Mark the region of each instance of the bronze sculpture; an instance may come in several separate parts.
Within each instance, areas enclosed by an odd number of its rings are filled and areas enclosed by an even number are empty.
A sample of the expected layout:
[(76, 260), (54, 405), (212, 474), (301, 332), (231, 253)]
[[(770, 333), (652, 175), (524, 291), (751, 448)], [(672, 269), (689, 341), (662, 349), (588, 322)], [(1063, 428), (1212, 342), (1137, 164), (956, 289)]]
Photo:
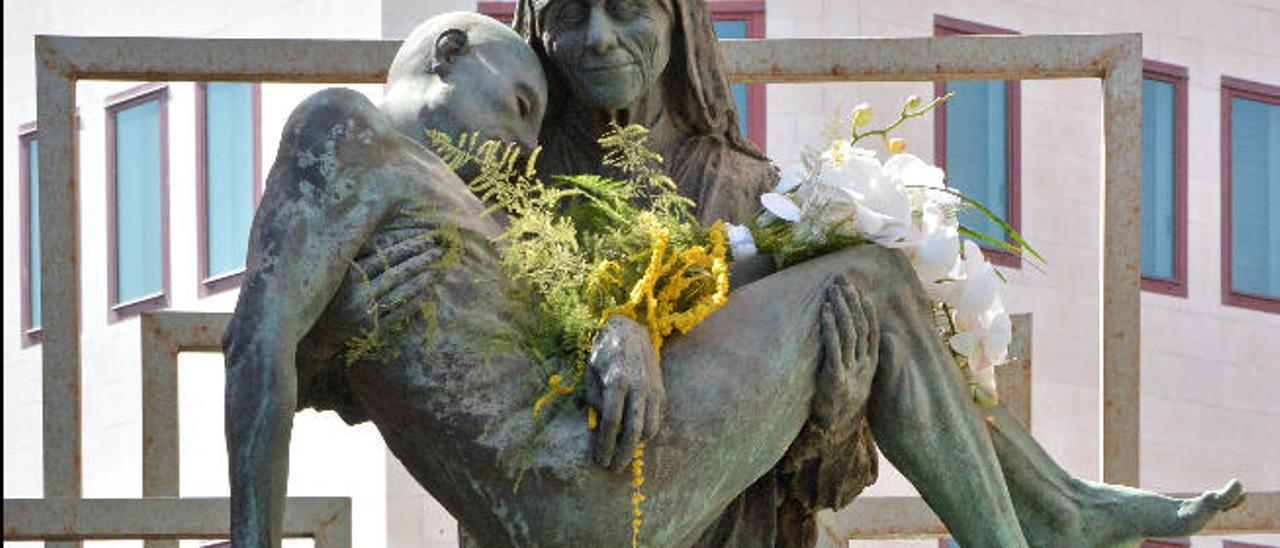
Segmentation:
[[(388, 102), (380, 112), (354, 94), (327, 91), (299, 106), (289, 124), (254, 231), (248, 275), (225, 345), (228, 357), (228, 423), (237, 546), (278, 544), (279, 515), (290, 415), (300, 405), (337, 409), (349, 420), (371, 419), (416, 478), (487, 545), (617, 545), (625, 528), (600, 526), (627, 512), (625, 482), (587, 463), (593, 441), (579, 420), (556, 420), (518, 495), (510, 491), (518, 430), (527, 427), (529, 396), (512, 377), (523, 363), (518, 355), (500, 355), (487, 367), (475, 366), (474, 329), (450, 331), (449, 325), (501, 325), (508, 313), (497, 306), (496, 287), (475, 283), (493, 269), (489, 242), (497, 226), (461, 182), (413, 139), (418, 124), (484, 130), (492, 136), (528, 141), (547, 99), (536, 77), (520, 70), (532, 58), (497, 29), (472, 16), (434, 19), (410, 37), (393, 67)], [(867, 402), (877, 438), (961, 541), (974, 545), (1100, 545), (1144, 534), (1172, 534), (1200, 527), (1210, 516), (1238, 500), (1238, 487), (1185, 502), (1102, 486), (1078, 485), (997, 409), (990, 414), (996, 426), (989, 438), (941, 343), (922, 319), (924, 299), (900, 254), (866, 245), (759, 279), (743, 274), (728, 307), (670, 346), (666, 379), (657, 379), (632, 326), (620, 321), (602, 334), (591, 370), (598, 378), (628, 379), (644, 396), (666, 391), (661, 432), (650, 431), (654, 528), (648, 538), (660, 545), (692, 545), (731, 500), (777, 463), (811, 415), (811, 400), (825, 389), (840, 395), (842, 413), (859, 412)], [(395, 342), (400, 358), (391, 364), (357, 364), (350, 369), (325, 367), (329, 341), (341, 339), (345, 302), (369, 297), (389, 305), (424, 289), (435, 292), (441, 304), (439, 341), (424, 345), (425, 330), (409, 330)], [(633, 408), (602, 430), (619, 436), (593, 436), (599, 462), (613, 465), (613, 452), (639, 438), (645, 422)], [(443, 253), (438, 231), (445, 222), (462, 229), (463, 265), (449, 270), (427, 269)], [(1134, 511), (1135, 521), (1082, 529), (1094, 499)], [(447, 91), (462, 81), (478, 87), (485, 108), (470, 112)], [(364, 286), (354, 274), (384, 267), (383, 249), (393, 265)], [(600, 380), (616, 394), (599, 394), (597, 404), (635, 391)], [(682, 497), (676, 486), (704, 486), (697, 498)], [(604, 2), (583, 2), (581, 8), (598, 18)], [(938, 459), (940, 454), (962, 464), (959, 476)], [(423, 199), (435, 207), (428, 215), (410, 212)], [(621, 2), (633, 9), (661, 9), (653, 2)], [(1060, 501), (1063, 515), (1034, 513)], [(850, 350), (839, 363), (829, 363), (837, 346)], [(406, 308), (387, 305), (388, 315)]]

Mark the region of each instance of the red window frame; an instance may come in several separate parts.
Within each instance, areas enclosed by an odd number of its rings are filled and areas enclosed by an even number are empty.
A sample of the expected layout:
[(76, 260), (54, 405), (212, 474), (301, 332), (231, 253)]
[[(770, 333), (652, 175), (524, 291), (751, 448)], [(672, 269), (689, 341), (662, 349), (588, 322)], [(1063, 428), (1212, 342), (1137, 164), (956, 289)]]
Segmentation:
[[(172, 293), (170, 281), (169, 181), (168, 88), (165, 84), (147, 83), (110, 96), (106, 100), (106, 162), (107, 210), (108, 228), (107, 232), (108, 268), (108, 323), (115, 323), (140, 314), (144, 312), (168, 307)], [(127, 302), (119, 302), (117, 285), (118, 277), (116, 170), (116, 116), (118, 112), (151, 101), (158, 101), (160, 116), (160, 200), (162, 289), (158, 294)]]
[[(761, 39), (767, 37), (765, 0), (707, 0), (712, 20), (741, 20), (746, 22), (748, 39)], [(749, 110), (747, 124), (748, 134), (745, 136), (763, 152), (767, 152), (767, 84), (747, 84), (747, 102)], [(512, 22), (517, 2), (499, 1), (480, 1), (477, 6), (477, 11), (509, 24)]]
[(1174, 90), (1174, 277), (1170, 279), (1142, 275), (1141, 290), (1184, 298), (1188, 295), (1187, 275), (1187, 211), (1188, 207), (1187, 176), (1188, 101), (1187, 97), (1188, 69), (1181, 66), (1148, 59), (1143, 60), (1143, 78), (1172, 83)]
[(41, 327), (32, 325), (32, 299), (30, 282), (34, 269), (39, 269), (40, 265), (32, 264), (30, 249), (31, 242), (30, 225), (30, 199), (31, 171), (29, 149), (31, 142), (38, 140), (38, 129), (35, 122), (29, 122), (19, 126), (18, 135), (19, 140), (20, 224), (21, 298), (21, 347), (25, 348), (40, 343), (42, 332)]
[(1280, 106), (1280, 86), (1231, 77), (1223, 75), (1221, 82), (1220, 132), (1221, 196), (1221, 287), (1223, 304), (1265, 312), (1280, 313), (1280, 299), (1238, 292), (1232, 287), (1232, 197), (1231, 134), (1232, 110), (1231, 103), (1233, 98), (1243, 98)]
[[(1015, 230), (1021, 232), (1021, 97), (1019, 80), (1006, 80), (1006, 127), (1005, 131), (1006, 145), (1006, 222)], [(1018, 31), (940, 15), (934, 15), (934, 36), (985, 34), (1016, 35)], [(945, 103), (935, 109), (934, 120), (934, 158), (936, 165), (946, 168), (946, 139), (947, 107)], [(982, 244), (984, 255), (994, 264), (1012, 268), (1021, 268), (1021, 259), (1017, 254)], [(935, 97), (946, 94), (946, 81), (936, 81), (934, 85)]]
[(1140, 548), (1183, 548), (1190, 547), (1192, 543), (1187, 539), (1145, 539), (1140, 543)]
[[(210, 278), (208, 274), (208, 243), (209, 227), (207, 194), (208, 190), (207, 123), (207, 82), (197, 82), (195, 88), (196, 128), (196, 192), (198, 253), (197, 278), (198, 296), (202, 298), (239, 287), (243, 279), (244, 269)], [(255, 210), (260, 201), (263, 187), (261, 152), (262, 148), (261, 131), (261, 84), (254, 82), (252, 86), (252, 98), (253, 202)]]

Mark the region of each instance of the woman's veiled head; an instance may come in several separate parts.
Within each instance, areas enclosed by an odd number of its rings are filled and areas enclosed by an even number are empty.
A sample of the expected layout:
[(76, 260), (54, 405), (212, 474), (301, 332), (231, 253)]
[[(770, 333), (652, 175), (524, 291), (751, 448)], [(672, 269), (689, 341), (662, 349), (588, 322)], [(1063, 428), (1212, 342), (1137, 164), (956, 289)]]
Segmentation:
[[(762, 157), (740, 134), (731, 91), (722, 71), (718, 44), (705, 0), (519, 0), (516, 16), (516, 28), (545, 61), (551, 94), (544, 130), (554, 129), (565, 110), (588, 109), (610, 113), (637, 108), (648, 99), (661, 96), (661, 105), (673, 124), (685, 134), (711, 136), (751, 156)], [(632, 122), (646, 123), (645, 119), (626, 118)]]
[(545, 48), (545, 52), (571, 92), (588, 108), (605, 111), (623, 110), (635, 104), (649, 90), (658, 86), (670, 57), (672, 14), (667, 0), (551, 0), (540, 10), (538, 38)]

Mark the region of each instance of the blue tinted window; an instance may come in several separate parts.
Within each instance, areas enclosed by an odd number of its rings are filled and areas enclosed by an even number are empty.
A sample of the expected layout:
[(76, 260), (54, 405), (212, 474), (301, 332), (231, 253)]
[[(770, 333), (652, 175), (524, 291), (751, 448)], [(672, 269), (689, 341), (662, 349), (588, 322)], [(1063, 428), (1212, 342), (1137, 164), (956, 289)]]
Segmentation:
[(163, 291), (162, 211), (161, 190), (162, 177), (161, 148), (161, 105), (159, 100), (152, 100), (115, 112), (115, 192), (117, 284), (116, 290), (117, 302), (123, 303), (154, 295)]
[(26, 152), (28, 169), (28, 239), (28, 259), (29, 281), (28, 291), (30, 307), (28, 321), (30, 328), (37, 328), (41, 326), (41, 285), (39, 211), (39, 197), (40, 187), (39, 182), (38, 141), (30, 138), (27, 142)]
[[(739, 118), (740, 131), (743, 136), (749, 135), (748, 122), (750, 115), (747, 98), (747, 84), (730, 84)], [(740, 38), (748, 38), (748, 28), (746, 20), (715, 20), (713, 24), (717, 37), (733, 39)]]
[(1231, 183), (1232, 289), (1237, 292), (1280, 299), (1280, 105), (1236, 97), (1231, 99)]
[[(948, 185), (979, 202), (1002, 219), (1008, 220), (1007, 199), (1006, 86), (1004, 81), (966, 81), (947, 83), (947, 90), (956, 94), (946, 105), (946, 167)], [(960, 212), (959, 221), (964, 226), (997, 239), (1004, 239), (1005, 235), (1000, 226), (977, 210), (967, 209)]]
[(254, 187), (254, 132), (253, 85), (248, 83), (211, 83), (206, 86), (206, 135), (205, 144), (207, 244), (207, 277), (217, 277), (243, 268), (253, 213)]
[(1141, 257), (1142, 275), (1173, 280), (1175, 276), (1175, 180), (1174, 174), (1175, 159), (1175, 110), (1174, 101), (1175, 87), (1173, 83), (1151, 79), (1143, 79), (1143, 151), (1141, 236), (1142, 240)]

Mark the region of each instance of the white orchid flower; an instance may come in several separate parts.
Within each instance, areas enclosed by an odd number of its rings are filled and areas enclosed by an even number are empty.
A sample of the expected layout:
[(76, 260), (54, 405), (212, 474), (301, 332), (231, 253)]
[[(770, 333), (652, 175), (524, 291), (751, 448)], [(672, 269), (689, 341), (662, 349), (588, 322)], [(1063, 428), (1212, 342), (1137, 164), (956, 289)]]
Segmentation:
[(963, 257), (958, 275), (952, 277), (961, 280), (958, 291), (951, 292), (947, 303), (956, 309), (958, 315), (975, 316), (989, 309), (996, 298), (1000, 281), (992, 265), (986, 261), (979, 246), (971, 240), (965, 240), (963, 250)]
[(935, 298), (933, 286), (946, 285), (949, 274), (956, 270), (960, 260), (960, 242), (957, 228), (941, 222), (940, 215), (926, 213), (924, 217), (923, 235), (919, 245), (910, 253), (914, 270), (930, 296)]
[(847, 140), (834, 143), (823, 155), (822, 170), (804, 194), (804, 203), (822, 214), (820, 222), (832, 227), (837, 222), (852, 220), (850, 231), (888, 247), (908, 247), (918, 241), (918, 234), (911, 228), (911, 208), (904, 189), (897, 180), (885, 176), (883, 168), (873, 151), (851, 146)]
[(1011, 321), (998, 297), (992, 301), (991, 307), (977, 314), (965, 314), (958, 312), (954, 315), (957, 332), (949, 341), (951, 348), (966, 357), (972, 372), (978, 372), (1003, 363), (1007, 358), (1008, 348), (1012, 340)]
[(755, 255), (758, 251), (751, 233), (750, 229), (744, 225), (726, 224), (726, 235), (732, 251), (733, 260), (741, 260)]
[(783, 170), (780, 180), (773, 193), (784, 194), (795, 189), (810, 178), (808, 170), (802, 164), (792, 164)]
[(939, 190), (945, 188), (944, 182), (945, 174), (940, 168), (934, 166), (911, 154), (904, 154), (893, 155), (884, 165), (886, 175), (900, 182), (907, 190), (913, 211), (922, 211), (930, 202), (939, 205), (958, 204), (959, 199), (953, 195)]
[(1006, 361), (1009, 346), (1012, 340), (1011, 322), (998, 293), (999, 280), (993, 268), (982, 256), (981, 249), (972, 240), (964, 243), (964, 258), (953, 275), (959, 279), (957, 291), (950, 292), (947, 296), (953, 299), (955, 334), (948, 340), (952, 349), (967, 359), (973, 380), (991, 398), (995, 398), (994, 375), (993, 368)]
[(779, 193), (766, 193), (761, 196), (760, 200), (766, 211), (779, 218), (793, 223), (799, 221), (802, 215), (801, 209), (791, 199), (784, 195)]
[[(822, 155), (822, 171), (819, 175), (819, 181), (829, 185), (834, 185), (838, 186), (843, 183), (878, 176), (882, 167), (873, 150), (853, 146), (848, 140), (836, 140)], [(828, 177), (833, 171), (835, 177)]]

